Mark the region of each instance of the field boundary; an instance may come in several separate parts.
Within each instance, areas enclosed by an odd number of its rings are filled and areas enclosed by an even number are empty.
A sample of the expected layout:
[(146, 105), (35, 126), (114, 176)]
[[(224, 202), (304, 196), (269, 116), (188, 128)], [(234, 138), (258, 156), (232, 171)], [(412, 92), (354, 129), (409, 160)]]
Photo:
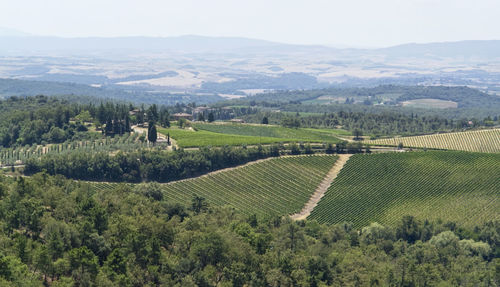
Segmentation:
[(284, 155), (266, 158), (248, 162), (247, 163), (231, 167), (229, 167), (217, 170), (210, 172), (197, 176), (168, 182), (163, 183), (159, 183), (163, 185), (168, 185), (181, 182), (192, 180), (200, 178), (207, 177), (214, 175), (218, 173), (225, 172), (232, 170), (237, 169), (267, 161), (269, 161), (275, 159), (286, 158), (297, 157), (320, 156), (339, 156), (341, 155), (333, 154), (304, 154), (300, 155)]
[(312, 195), (301, 211), (298, 213), (289, 216), (294, 220), (304, 220), (310, 215), (312, 211), (317, 205), (328, 189), (341, 170), (352, 155), (353, 154), (339, 154), (337, 160), (331, 170), (327, 174), (323, 180)]

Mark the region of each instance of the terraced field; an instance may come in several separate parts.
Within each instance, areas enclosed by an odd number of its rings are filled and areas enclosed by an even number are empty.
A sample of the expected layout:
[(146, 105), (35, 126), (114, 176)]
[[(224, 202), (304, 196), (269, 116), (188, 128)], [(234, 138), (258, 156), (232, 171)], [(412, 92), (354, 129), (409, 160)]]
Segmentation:
[(180, 129), (174, 127), (167, 129), (159, 129), (160, 133), (165, 134), (169, 133), (172, 138), (176, 140), (179, 146), (184, 147), (216, 146), (231, 145), (241, 145), (245, 144), (249, 145), (279, 143), (280, 142), (316, 142), (320, 143), (327, 142), (335, 143), (341, 141), (335, 136), (338, 134), (346, 135), (346, 131), (336, 130), (314, 129), (295, 129), (276, 126), (248, 125), (244, 124), (194, 124), (196, 130)]
[(397, 222), (405, 215), (412, 215), (421, 219), (454, 221), (470, 227), (494, 219), (500, 219), (500, 154), (475, 153), (454, 151), (429, 151), (427, 152), (391, 153), (364, 155), (355, 155), (348, 161), (317, 206), (308, 218), (327, 223), (352, 222), (358, 227), (377, 222), (391, 225)]
[(404, 137), (374, 140), (365, 142), (369, 144), (397, 146), (400, 142), (406, 147), (428, 148), (443, 149), (458, 150), (478, 152), (500, 153), (500, 129), (490, 129), (486, 130), (471, 131), (451, 133), (427, 135), (422, 136)]
[[(299, 156), (275, 158), (199, 177), (166, 184), (162, 184), (165, 192), (165, 197), (168, 202), (176, 202), (189, 205), (194, 195), (203, 196), (211, 206), (231, 206), (245, 214), (256, 214), (262, 217), (291, 214), (300, 211), (316, 188), (321, 182), (337, 160), (337, 156), (317, 155)], [(93, 183), (95, 189), (113, 189), (118, 184), (106, 183)]]

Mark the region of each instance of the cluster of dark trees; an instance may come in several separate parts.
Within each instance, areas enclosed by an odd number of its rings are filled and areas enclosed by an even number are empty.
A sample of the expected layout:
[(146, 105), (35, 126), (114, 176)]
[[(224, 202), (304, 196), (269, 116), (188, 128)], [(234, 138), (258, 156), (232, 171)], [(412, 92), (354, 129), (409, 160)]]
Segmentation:
[(25, 173), (32, 174), (43, 171), (53, 175), (62, 175), (74, 179), (100, 181), (128, 182), (153, 181), (166, 182), (199, 175), (212, 171), (241, 164), (263, 158), (280, 155), (279, 146), (249, 148), (241, 147), (225, 147), (220, 148), (204, 148), (194, 151), (185, 151), (181, 149), (171, 152), (152, 150), (143, 150), (128, 153), (120, 152), (115, 155), (99, 152), (93, 154), (77, 151), (69, 153), (44, 155), (39, 158), (32, 158), (26, 162)]
[(123, 104), (114, 104), (109, 102), (105, 104), (101, 103), (96, 109), (93, 105), (90, 105), (88, 111), (91, 117), (97, 119), (97, 125), (104, 125), (103, 132), (107, 135), (122, 135), (126, 133), (130, 133), (131, 129), (131, 121), (129, 113), (130, 109), (129, 105)]
[(364, 146), (361, 142), (352, 142), (342, 141), (338, 143), (334, 145), (335, 144), (329, 143), (325, 144), (325, 151), (327, 154), (331, 154), (335, 153), (339, 154), (346, 153), (354, 154), (355, 153), (370, 153), (371, 151), (369, 146), (368, 145)]
[(22, 146), (35, 144), (39, 144), (43, 142), (60, 143), (72, 138), (76, 135), (87, 131), (87, 127), (81, 122), (70, 123), (70, 119), (76, 116), (82, 111), (81, 106), (75, 104), (71, 104), (54, 99), (42, 96), (23, 98), (14, 97), (0, 101), (0, 147)]
[(113, 190), (96, 190), (85, 184), (41, 173), (29, 178), (0, 178), (0, 286), (8, 286), (193, 286), (500, 286), (499, 268), (500, 260), (500, 221), (494, 221), (466, 228), (452, 222), (429, 222), (406, 216), (393, 226), (386, 226), (375, 223), (361, 228), (355, 228), (349, 223), (325, 225), (312, 221), (293, 221), (286, 217), (264, 218), (253, 215), (246, 216), (228, 207), (218, 208), (209, 205), (202, 197), (196, 196), (184, 205), (176, 203), (162, 192), (159, 184), (119, 185)]
[(108, 136), (121, 135), (131, 132), (131, 125), (138, 124), (151, 123), (151, 125), (158, 124), (164, 127), (170, 127), (170, 110), (164, 106), (158, 107), (154, 104), (147, 108), (143, 106), (139, 108), (130, 104), (107, 102), (96, 105), (92, 102), (79, 103), (76, 96), (71, 103), (66, 97), (49, 97), (40, 95), (31, 97), (11, 97), (0, 101), (0, 147), (8, 147), (52, 143), (60, 143), (68, 140), (90, 138), (96, 135), (88, 132), (88, 126), (93, 125), (102, 129), (103, 134)]

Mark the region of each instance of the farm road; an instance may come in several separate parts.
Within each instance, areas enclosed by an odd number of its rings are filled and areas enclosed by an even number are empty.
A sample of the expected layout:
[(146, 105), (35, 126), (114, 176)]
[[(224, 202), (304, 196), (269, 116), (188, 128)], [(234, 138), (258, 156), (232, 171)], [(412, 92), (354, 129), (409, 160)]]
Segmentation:
[(339, 158), (320, 184), (315, 191), (309, 200), (300, 212), (289, 216), (294, 220), (302, 220), (306, 219), (317, 205), (340, 171), (348, 160), (353, 154), (338, 154)]

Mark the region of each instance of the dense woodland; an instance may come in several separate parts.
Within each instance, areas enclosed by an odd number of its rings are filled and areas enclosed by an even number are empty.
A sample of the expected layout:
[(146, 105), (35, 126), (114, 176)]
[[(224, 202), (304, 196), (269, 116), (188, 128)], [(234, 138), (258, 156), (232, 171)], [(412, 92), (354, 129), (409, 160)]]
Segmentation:
[(359, 230), (353, 229), (349, 223), (329, 226), (310, 221), (294, 222), (287, 218), (261, 219), (254, 216), (244, 217), (230, 208), (213, 209), (202, 197), (194, 196), (191, 206), (181, 206), (170, 201), (154, 183), (138, 185), (134, 187), (123, 185), (111, 191), (92, 191), (88, 185), (41, 173), (29, 178), (0, 178), (0, 286), (173, 286), (429, 286), (498, 286), (500, 282), (500, 222), (495, 221), (470, 229), (465, 229), (451, 222), (424, 222), (406, 216), (395, 226), (384, 226), (374, 223)]

